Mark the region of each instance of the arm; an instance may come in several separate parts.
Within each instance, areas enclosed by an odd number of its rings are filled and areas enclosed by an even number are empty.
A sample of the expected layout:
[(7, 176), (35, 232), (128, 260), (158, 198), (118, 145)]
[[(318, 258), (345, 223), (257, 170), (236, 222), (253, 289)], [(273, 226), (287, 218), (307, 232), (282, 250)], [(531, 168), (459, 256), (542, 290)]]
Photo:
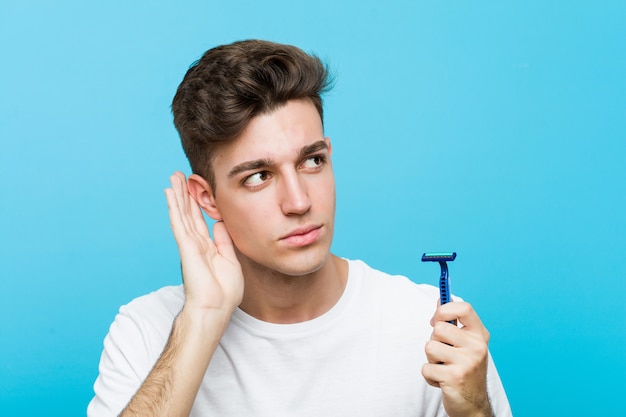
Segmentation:
[(216, 223), (213, 230), (214, 242), (210, 237), (199, 207), (188, 192), (184, 175), (176, 172), (171, 178), (172, 188), (165, 190), (170, 214), (171, 226), (180, 251), (185, 292), (185, 304), (174, 322), (170, 336), (162, 354), (141, 386), (120, 415), (124, 417), (139, 416), (188, 416), (211, 358), (227, 326), (233, 311), (240, 304), (243, 293), (243, 276), (231, 240), (223, 223)]
[[(433, 328), (431, 339), (426, 345), (425, 349), (428, 362), (422, 369), (423, 376), (430, 385), (441, 388), (443, 396), (443, 406), (450, 417), (492, 417), (493, 414), (487, 391), (487, 374), (489, 333), (469, 303), (459, 302), (453, 302), (438, 307), (431, 321)], [(458, 327), (447, 322), (458, 319), (462, 326)]]

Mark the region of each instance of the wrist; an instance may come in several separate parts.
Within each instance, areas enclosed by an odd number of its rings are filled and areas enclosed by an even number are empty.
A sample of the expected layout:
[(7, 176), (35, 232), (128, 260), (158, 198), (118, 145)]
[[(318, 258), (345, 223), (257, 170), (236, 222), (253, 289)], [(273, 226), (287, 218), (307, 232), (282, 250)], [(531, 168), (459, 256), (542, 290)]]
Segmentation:
[(208, 331), (212, 332), (219, 328), (225, 328), (230, 320), (232, 314), (231, 310), (201, 308), (185, 304), (175, 319), (179, 323), (196, 331)]
[(478, 412), (473, 414), (474, 417), (494, 417), (490, 402), (487, 399)]
[(211, 309), (195, 307), (186, 303), (185, 304), (175, 319), (174, 327), (178, 327), (185, 332), (189, 331), (195, 334), (206, 336), (208, 334), (219, 334), (218, 339), (222, 335), (228, 325), (231, 317), (234, 310)]
[(480, 397), (469, 398), (465, 397), (465, 403), (458, 408), (450, 405), (446, 406), (444, 403), (446, 410), (450, 416), (461, 417), (495, 417), (488, 397), (478, 396)]

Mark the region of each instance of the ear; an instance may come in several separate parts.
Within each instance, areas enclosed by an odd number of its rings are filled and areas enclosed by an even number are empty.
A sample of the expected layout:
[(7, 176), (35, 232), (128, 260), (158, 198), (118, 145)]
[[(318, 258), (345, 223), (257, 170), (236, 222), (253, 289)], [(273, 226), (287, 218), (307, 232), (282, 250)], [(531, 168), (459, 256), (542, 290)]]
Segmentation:
[(193, 198), (198, 204), (207, 214), (210, 217), (215, 220), (221, 220), (222, 218), (221, 214), (215, 202), (214, 192), (206, 180), (202, 177), (196, 174), (191, 174), (188, 179), (187, 185), (189, 192)]
[(332, 147), (331, 142), (329, 137), (325, 137), (325, 139), (324, 139), (328, 147), (328, 150), (329, 156), (332, 156)]

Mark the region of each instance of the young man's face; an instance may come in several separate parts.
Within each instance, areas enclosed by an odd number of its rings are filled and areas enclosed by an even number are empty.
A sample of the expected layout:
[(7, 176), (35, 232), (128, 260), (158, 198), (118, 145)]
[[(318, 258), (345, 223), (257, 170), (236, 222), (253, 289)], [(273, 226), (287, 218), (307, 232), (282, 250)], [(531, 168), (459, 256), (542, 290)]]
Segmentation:
[(223, 221), (241, 255), (242, 266), (272, 270), (284, 274), (296, 276), (318, 271), (328, 260), (334, 227), (335, 199), (335, 185), (330, 158), (331, 146), (328, 138), (324, 138), (321, 119), (315, 107), (310, 101), (295, 100), (268, 114), (261, 115), (253, 119), (239, 138), (218, 150), (212, 165), (216, 181), (216, 190), (213, 199), (217, 214)]

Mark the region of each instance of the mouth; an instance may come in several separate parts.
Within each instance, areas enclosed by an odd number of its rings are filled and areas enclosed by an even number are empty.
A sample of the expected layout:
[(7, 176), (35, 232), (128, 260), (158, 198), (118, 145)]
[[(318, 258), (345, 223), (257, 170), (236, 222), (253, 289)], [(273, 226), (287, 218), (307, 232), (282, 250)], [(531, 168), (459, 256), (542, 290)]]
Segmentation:
[(300, 247), (309, 245), (313, 243), (318, 239), (321, 234), (322, 225), (315, 225), (301, 228), (295, 229), (286, 235), (281, 237), (279, 240), (291, 246)]

